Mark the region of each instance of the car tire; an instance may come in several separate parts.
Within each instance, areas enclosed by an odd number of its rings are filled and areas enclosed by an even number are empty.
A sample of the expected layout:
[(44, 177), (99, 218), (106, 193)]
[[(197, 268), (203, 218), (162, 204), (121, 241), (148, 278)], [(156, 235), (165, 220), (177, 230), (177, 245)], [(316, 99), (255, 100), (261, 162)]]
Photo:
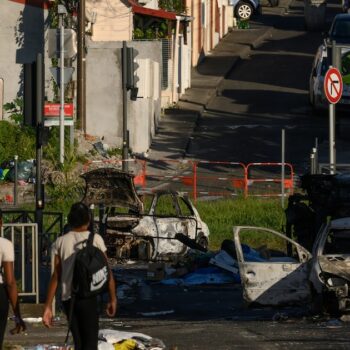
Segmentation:
[(205, 236), (203, 232), (200, 232), (197, 237), (196, 242), (197, 243), (202, 247), (206, 249), (208, 249), (209, 241), (208, 243), (208, 238)]
[(241, 1), (239, 1), (235, 8), (235, 17), (241, 20), (249, 20), (251, 17), (253, 13), (253, 6), (247, 2)]

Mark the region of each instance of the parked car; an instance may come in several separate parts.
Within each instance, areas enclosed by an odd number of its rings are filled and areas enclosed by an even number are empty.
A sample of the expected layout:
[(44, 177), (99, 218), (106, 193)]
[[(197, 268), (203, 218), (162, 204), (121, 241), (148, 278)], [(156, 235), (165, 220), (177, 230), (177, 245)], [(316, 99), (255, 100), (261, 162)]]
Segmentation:
[(229, 2), (230, 6), (233, 6), (234, 16), (239, 19), (242, 20), (249, 20), (254, 13), (258, 13), (261, 9), (260, 4), (260, 0), (230, 0)]
[[(311, 72), (309, 80), (309, 100), (311, 105), (315, 110), (327, 108), (328, 104), (324, 91), (324, 79), (325, 75), (331, 64), (328, 54), (327, 45), (321, 45), (318, 49), (315, 56), (313, 63)], [(350, 105), (350, 50), (345, 48), (341, 50), (341, 61), (342, 63), (341, 72), (343, 76), (343, 93), (338, 105), (343, 108)]]
[(350, 42), (350, 14), (346, 13), (342, 14), (337, 14), (334, 18), (332, 22), (332, 24), (328, 33), (327, 42), (330, 43), (334, 40), (338, 44), (349, 44)]
[[(248, 303), (256, 303), (264, 305), (300, 304), (323, 300), (327, 306), (336, 306), (332, 311), (350, 312), (350, 217), (333, 220), (329, 223), (322, 226), (315, 242), (312, 254), (305, 248), (283, 234), (266, 228), (246, 226), (240, 226), (234, 227), (234, 239), (237, 258), (243, 291), (244, 300)], [(249, 260), (243, 253), (242, 244), (247, 244), (260, 253), (260, 259)]]
[(137, 193), (133, 181), (133, 175), (111, 168), (101, 168), (89, 172), (82, 175), (86, 182), (85, 194), (83, 202), (100, 208), (99, 219), (95, 218), (96, 225), (104, 236), (107, 244), (109, 256), (119, 259), (128, 258), (144, 260), (163, 258), (167, 256), (183, 254), (188, 250), (188, 246), (175, 237), (179, 234), (204, 248), (208, 248), (209, 231), (208, 227), (202, 220), (197, 210), (186, 195), (178, 192), (164, 191)]

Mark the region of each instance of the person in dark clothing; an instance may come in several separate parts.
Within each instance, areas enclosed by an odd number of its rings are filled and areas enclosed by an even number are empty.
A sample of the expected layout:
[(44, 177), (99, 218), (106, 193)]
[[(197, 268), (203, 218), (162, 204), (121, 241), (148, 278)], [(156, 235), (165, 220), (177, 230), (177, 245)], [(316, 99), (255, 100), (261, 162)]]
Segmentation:
[[(72, 285), (74, 265), (76, 253), (83, 247), (83, 243), (88, 239), (90, 233), (88, 229), (90, 222), (90, 215), (89, 208), (82, 203), (77, 203), (72, 205), (68, 218), (68, 224), (71, 231), (59, 237), (54, 243), (52, 247), (52, 253), (54, 256), (54, 271), (50, 281), (43, 316), (43, 322), (45, 326), (52, 327), (52, 304), (59, 281), (61, 284), (63, 308), (69, 320), (70, 314), (70, 308), (72, 293)], [(76, 296), (74, 302), (72, 317), (69, 321), (74, 341), (74, 350), (97, 350), (98, 338), (98, 323), (99, 319), (98, 310), (97, 297), (83, 298)], [(117, 304), (114, 277), (110, 271), (108, 290), (109, 294), (109, 301), (106, 311), (107, 315), (111, 317), (115, 315)], [(99, 234), (94, 234), (93, 245), (105, 253), (106, 248), (102, 238)]]
[[(9, 308), (9, 303), (11, 304), (14, 315), (14, 319), (16, 324), (15, 328), (10, 331), (13, 334), (19, 333), (26, 330), (26, 326), (21, 317), (17, 288), (14, 272), (14, 248), (12, 242), (4, 238), (0, 237), (0, 349), (2, 349), (3, 340), (7, 323)], [(2, 212), (0, 208), (0, 231), (2, 226)]]

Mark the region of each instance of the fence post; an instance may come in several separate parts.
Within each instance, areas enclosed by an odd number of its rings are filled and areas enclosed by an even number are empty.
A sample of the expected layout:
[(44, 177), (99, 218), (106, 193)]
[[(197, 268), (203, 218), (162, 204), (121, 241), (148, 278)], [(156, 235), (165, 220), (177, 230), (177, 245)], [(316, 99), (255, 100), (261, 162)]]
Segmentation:
[(14, 158), (14, 206), (17, 206), (18, 202), (18, 155), (15, 155)]
[(282, 129), (282, 134), (281, 138), (282, 148), (281, 150), (282, 154), (281, 173), (281, 201), (282, 209), (284, 209), (285, 188), (285, 129)]
[(142, 166), (143, 182), (143, 188), (146, 188), (146, 171), (147, 163), (144, 159), (144, 161), (142, 161)]
[(193, 162), (193, 195), (194, 201), (196, 204), (197, 198), (197, 162)]
[(248, 196), (248, 171), (249, 163), (248, 165), (244, 165), (244, 198), (247, 198)]

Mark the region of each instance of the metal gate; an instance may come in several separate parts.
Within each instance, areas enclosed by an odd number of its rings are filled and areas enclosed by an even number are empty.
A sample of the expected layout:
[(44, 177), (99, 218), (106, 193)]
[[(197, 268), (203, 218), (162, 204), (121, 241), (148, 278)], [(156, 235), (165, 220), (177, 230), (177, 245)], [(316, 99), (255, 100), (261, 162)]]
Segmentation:
[(34, 223), (12, 223), (10, 224), (4, 224), (1, 229), (0, 233), (1, 237), (7, 238), (13, 243), (15, 251), (15, 261), (14, 266), (16, 279), (19, 284), (19, 296), (35, 296), (37, 305), (39, 302), (39, 262), (38, 239), (38, 226)]

